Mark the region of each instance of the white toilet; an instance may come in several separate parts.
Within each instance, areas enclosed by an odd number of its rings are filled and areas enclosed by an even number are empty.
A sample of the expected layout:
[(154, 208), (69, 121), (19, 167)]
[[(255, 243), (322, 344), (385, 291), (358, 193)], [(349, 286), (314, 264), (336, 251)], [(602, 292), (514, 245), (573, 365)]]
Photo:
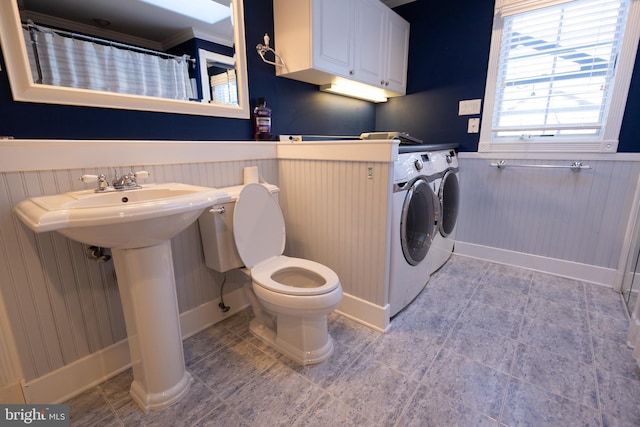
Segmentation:
[(276, 198), (279, 189), (272, 185), (252, 183), (246, 185), (224, 189), (237, 200), (215, 206), (200, 217), (199, 221), (206, 263), (208, 267), (220, 272), (244, 266), (251, 279), (251, 285), (244, 285), (255, 316), (250, 325), (251, 332), (272, 347), (301, 365), (319, 363), (325, 360), (333, 353), (333, 343), (327, 328), (327, 317), (338, 305), (342, 297), (342, 288), (336, 273), (329, 268), (316, 262), (282, 255), (285, 245), (285, 230), (284, 219)]

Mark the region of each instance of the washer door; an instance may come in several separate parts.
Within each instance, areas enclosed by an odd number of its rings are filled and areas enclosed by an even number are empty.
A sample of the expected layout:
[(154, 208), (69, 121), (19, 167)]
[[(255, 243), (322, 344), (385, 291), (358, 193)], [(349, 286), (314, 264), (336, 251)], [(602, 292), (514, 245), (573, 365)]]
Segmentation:
[(439, 191), (439, 198), (441, 202), (441, 220), (439, 224), (439, 230), (442, 236), (445, 237), (449, 236), (453, 231), (455, 227), (458, 215), (459, 201), (459, 187), (457, 174), (449, 170), (442, 179)]
[(427, 255), (437, 228), (437, 219), (439, 215), (439, 202), (437, 197), (424, 177), (420, 177), (411, 185), (406, 194), (402, 210), (401, 221), (401, 233), (400, 233), (402, 249), (406, 261), (411, 265), (418, 265)]

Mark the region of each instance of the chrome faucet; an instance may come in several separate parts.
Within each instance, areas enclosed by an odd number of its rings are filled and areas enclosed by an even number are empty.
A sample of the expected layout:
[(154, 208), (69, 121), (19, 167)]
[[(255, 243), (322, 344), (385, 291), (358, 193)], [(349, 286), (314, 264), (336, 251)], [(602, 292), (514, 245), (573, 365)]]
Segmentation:
[(149, 175), (148, 171), (130, 172), (120, 177), (114, 169), (115, 176), (110, 186), (104, 174), (96, 175), (81, 175), (83, 176), (79, 179), (85, 183), (98, 182), (98, 186), (95, 190), (95, 192), (122, 191), (142, 188), (137, 182), (138, 178), (146, 179)]
[(100, 174), (98, 177), (97, 182), (98, 180), (98, 188), (95, 190), (98, 191), (105, 191), (109, 186), (109, 185), (104, 174)]
[[(118, 190), (129, 189), (141, 188), (137, 183), (137, 174), (132, 171), (119, 177), (118, 178), (117, 171), (114, 170), (115, 174), (115, 178), (112, 184), (113, 187)], [(148, 173), (145, 174), (148, 176)]]
[(118, 177), (117, 171), (114, 170), (115, 177), (112, 183), (113, 188), (118, 189), (124, 189), (125, 187), (125, 176)]

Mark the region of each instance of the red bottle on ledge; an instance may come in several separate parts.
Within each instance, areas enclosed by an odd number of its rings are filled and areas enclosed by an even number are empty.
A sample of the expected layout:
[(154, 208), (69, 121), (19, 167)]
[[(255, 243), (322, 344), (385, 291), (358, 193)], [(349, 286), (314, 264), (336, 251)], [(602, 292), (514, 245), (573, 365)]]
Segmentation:
[(265, 98), (259, 98), (258, 102), (258, 106), (255, 107), (253, 112), (254, 122), (254, 139), (258, 141), (272, 141), (272, 113), (271, 109), (267, 107)]

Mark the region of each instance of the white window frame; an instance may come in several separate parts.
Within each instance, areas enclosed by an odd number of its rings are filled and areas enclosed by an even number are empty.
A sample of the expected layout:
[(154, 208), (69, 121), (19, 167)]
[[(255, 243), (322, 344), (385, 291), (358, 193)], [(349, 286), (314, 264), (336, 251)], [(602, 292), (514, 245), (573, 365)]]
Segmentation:
[[(199, 76), (202, 89), (202, 103), (211, 103), (212, 101), (210, 92), (212, 88), (211, 85), (211, 81), (208, 75), (208, 63), (212, 62), (226, 65), (232, 68), (236, 66), (235, 55), (233, 57), (220, 54), (202, 49), (198, 49), (199, 62), (200, 66), (200, 76)], [(236, 77), (236, 84), (237, 82), (237, 75)], [(237, 106), (237, 100), (235, 104)]]
[(492, 141), (491, 131), (494, 108), (503, 23), (505, 16), (525, 12), (575, 0), (496, 0), (495, 12), (491, 42), (480, 136), (477, 152), (555, 152), (559, 153), (580, 152), (614, 153), (617, 151), (619, 135), (640, 38), (640, 0), (631, 0), (624, 37), (618, 62), (611, 102), (605, 124), (604, 130), (598, 138), (583, 138), (577, 137), (553, 142), (513, 140), (496, 142)]

